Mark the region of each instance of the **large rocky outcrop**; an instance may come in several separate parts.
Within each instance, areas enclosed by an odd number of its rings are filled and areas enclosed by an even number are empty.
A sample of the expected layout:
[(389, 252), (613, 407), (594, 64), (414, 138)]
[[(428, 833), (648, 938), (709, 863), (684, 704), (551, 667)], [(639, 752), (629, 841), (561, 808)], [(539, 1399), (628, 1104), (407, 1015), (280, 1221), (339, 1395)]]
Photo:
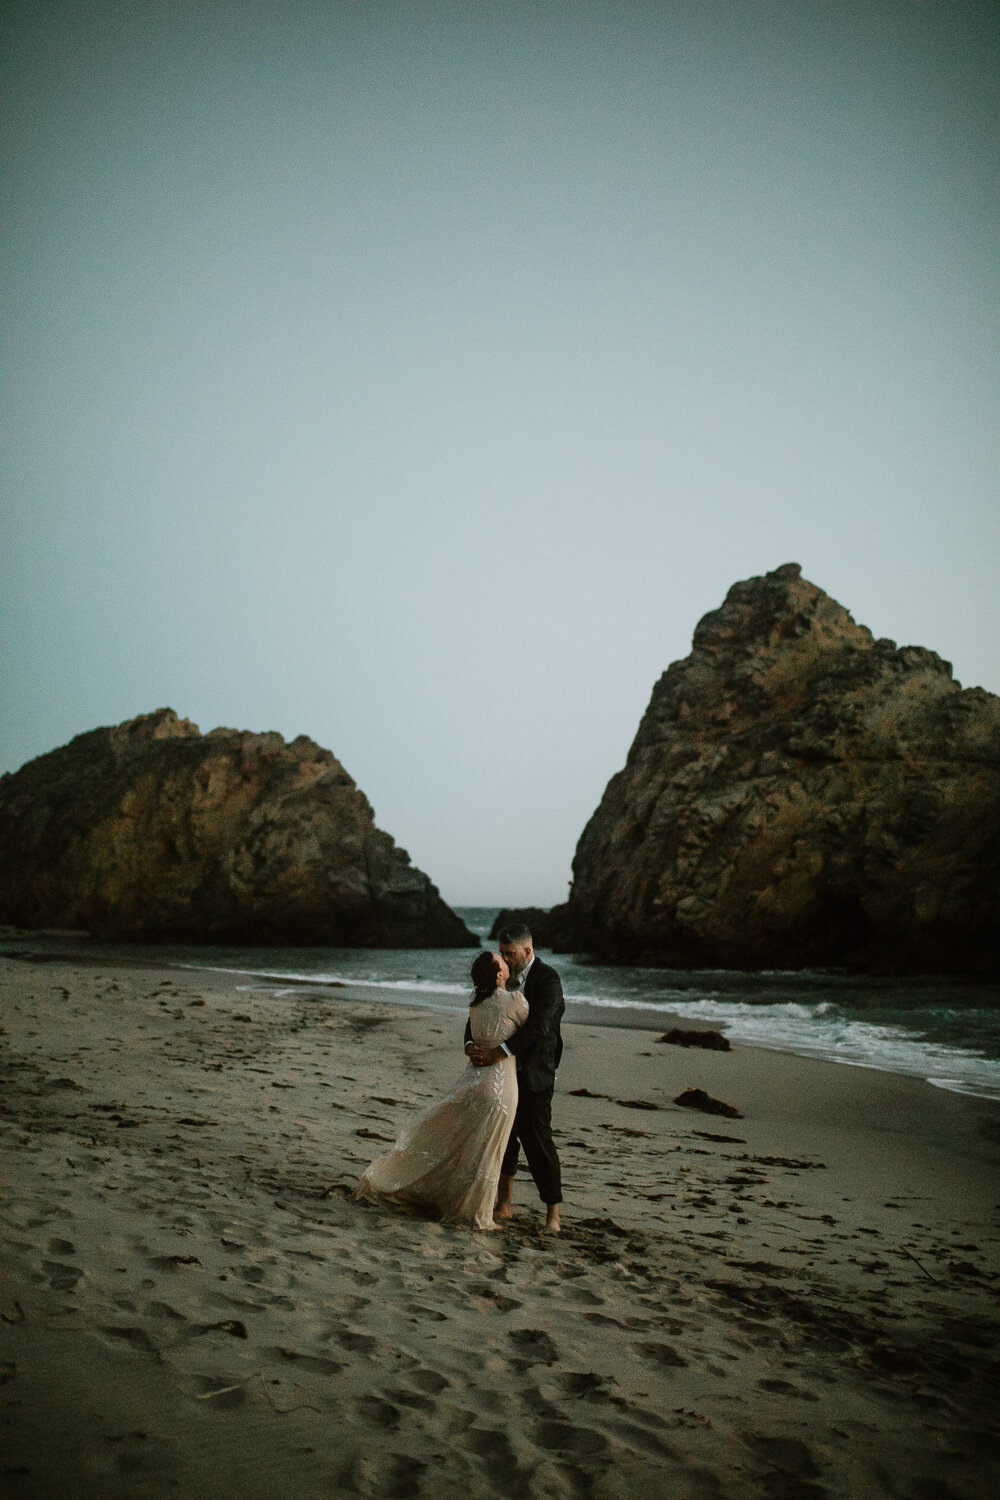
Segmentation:
[(388, 835), (375, 828), (370, 804), (334, 756), (302, 735), (287, 745), (279, 734), (216, 729), (206, 735), (168, 708), (113, 727), (94, 730), (0, 778), (0, 921), (23, 927), (61, 926), (129, 940), (181, 940), (210, 943), (387, 946), (474, 946), (478, 942)]
[(766, 576), (735, 584), (722, 607), (700, 620), (689, 657), (672, 665), (657, 684), (623, 770), (611, 780), (576, 849), (570, 900), (552, 915), (571, 926), (573, 944), (613, 959), (678, 966), (783, 967), (842, 964), (868, 970), (986, 972), (1000, 968), (1000, 699), (978, 688), (962, 691), (945, 662), (929, 650), (876, 639), (789, 563)]

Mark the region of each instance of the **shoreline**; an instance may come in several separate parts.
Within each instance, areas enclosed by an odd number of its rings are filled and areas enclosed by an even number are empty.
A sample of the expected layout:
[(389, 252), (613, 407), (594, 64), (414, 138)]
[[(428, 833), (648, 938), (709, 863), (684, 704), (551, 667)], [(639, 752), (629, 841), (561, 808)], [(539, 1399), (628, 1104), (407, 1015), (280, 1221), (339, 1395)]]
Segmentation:
[[(992, 1397), (1000, 1348), (1000, 1230), (995, 1189), (1000, 1127), (995, 1105), (910, 1079), (746, 1046), (723, 1054), (656, 1044), (648, 1031), (570, 1023), (552, 1113), (566, 1181), (562, 1236), (545, 1235), (531, 1182), (519, 1173), (511, 1226), (489, 1235), (351, 1201), (359, 1173), (462, 1070), (460, 1016), (339, 988), (324, 999), (269, 982), (247, 986), (209, 971), (20, 962), (2, 963), (5, 1193), (0, 1318), (8, 1428), (0, 1464), (4, 1500), (167, 1500), (315, 1500), (316, 1495), (609, 1500), (759, 1500), (941, 1495), (986, 1500), (1000, 1484), (1000, 1427)], [(673, 1102), (690, 1085), (738, 1107), (740, 1120), (697, 1113)]]
[[(740, 1034), (740, 1021), (731, 1018), (690, 1014), (681, 1000), (669, 1011), (641, 1002), (566, 999), (566, 1022), (616, 1029), (664, 1032), (673, 1028), (719, 1030), (738, 1046), (925, 1082), (939, 1092), (951, 1093), (1000, 1105), (1000, 1061), (997, 1061), (997, 1082), (948, 1076), (948, 1051), (939, 1059), (924, 1059), (925, 1069), (938, 1062), (935, 1077), (913, 1065), (892, 1067), (879, 1055), (830, 1056), (822, 1045), (789, 1040), (775, 1041)], [(113, 946), (95, 944), (94, 948), (59, 952), (0, 948), (0, 958), (17, 962), (70, 963), (86, 968), (117, 967), (142, 970), (169, 968), (183, 974), (200, 974), (264, 985), (276, 991), (305, 989), (321, 997), (336, 991), (340, 996), (459, 1014), (463, 1008), (451, 989), (433, 990), (387, 981), (313, 978), (306, 975), (279, 976), (249, 969), (223, 968), (193, 959), (184, 961), (171, 955), (169, 948), (151, 947), (148, 955), (134, 952), (124, 955)], [(2, 944), (46, 936), (55, 940), (86, 935), (53, 931), (44, 933), (7, 929)], [(982, 1049), (973, 1044), (952, 1047), (959, 1073), (968, 1062), (984, 1060)], [(795, 977), (783, 971), (780, 975), (762, 974), (746, 976), (763, 986)], [(847, 976), (827, 976), (834, 991), (850, 983)], [(863, 1009), (852, 1018), (856, 1024), (866, 1025)], [(928, 975), (922, 983), (933, 988), (936, 977)], [(908, 1039), (911, 1045), (921, 1045), (917, 1036)], [(735, 971), (725, 971), (727, 978), (737, 978)], [(812, 984), (817, 975), (803, 975)], [(437, 997), (450, 995), (447, 1004)], [(1000, 990), (995, 999), (1000, 1010)]]
[[(771, 985), (792, 987), (803, 978), (818, 987), (828, 986), (833, 990), (853, 987), (892, 988), (902, 983), (918, 988), (933, 987), (1000, 990), (1000, 973), (985, 971), (917, 971), (854, 970), (844, 967), (734, 969), (717, 967), (673, 968), (668, 965), (629, 963), (582, 952), (555, 950), (539, 945), (538, 951), (557, 967), (561, 961), (579, 962), (580, 968), (665, 972), (698, 988), (708, 980), (719, 980), (740, 989)], [(7, 944), (76, 941), (82, 946), (75, 950), (57, 950), (50, 955), (37, 948), (34, 953), (42, 963), (58, 958), (85, 964), (100, 962), (156, 967), (172, 961), (166, 955), (172, 951), (197, 950), (264, 952), (276, 949), (285, 952), (354, 952), (360, 950), (319, 945), (244, 944), (190, 940), (102, 938), (81, 929), (45, 928), (22, 928), (0, 924), (0, 955)], [(416, 952), (474, 953), (475, 948), (411, 949), (374, 947), (363, 950), (371, 953)], [(148, 950), (150, 958), (119, 958), (122, 949), (133, 949), (133, 955)], [(484, 936), (481, 947), (488, 948), (492, 939)]]
[[(992, 1059), (978, 1038), (963, 1044), (938, 1043), (915, 1027), (916, 1012), (908, 1025), (889, 1023), (889, 1030), (909, 1053), (902, 1063), (885, 1057), (885, 1032), (861, 1010), (849, 1017), (850, 1027), (871, 1030), (874, 1039), (853, 1037), (844, 1051), (818, 1027), (813, 1037), (780, 1034), (785, 1022), (780, 1010), (775, 1011), (778, 1036), (756, 1035), (757, 1006), (742, 1003), (740, 1016), (697, 1013), (680, 999), (667, 1010), (649, 1002), (608, 1001), (589, 996), (585, 999), (567, 999), (566, 1023), (662, 1034), (674, 1028), (722, 1032), (735, 1046), (915, 1080), (939, 1091), (1000, 1106), (1000, 1059)], [(315, 978), (305, 974), (284, 975), (208, 963), (203, 954), (183, 960), (168, 949), (123, 953), (112, 947), (95, 947), (89, 951), (45, 951), (10, 949), (7, 935), (0, 956), (13, 962), (74, 963), (82, 968), (170, 969), (180, 975), (200, 974), (220, 983), (231, 980), (254, 986), (264, 986), (276, 993), (300, 991), (317, 996), (397, 1005), (454, 1016), (463, 1012), (463, 999), (452, 985), (437, 989), (404, 981)], [(759, 1009), (772, 1026), (769, 1005), (782, 1005), (777, 994)], [(1000, 993), (995, 997), (1000, 1018)]]

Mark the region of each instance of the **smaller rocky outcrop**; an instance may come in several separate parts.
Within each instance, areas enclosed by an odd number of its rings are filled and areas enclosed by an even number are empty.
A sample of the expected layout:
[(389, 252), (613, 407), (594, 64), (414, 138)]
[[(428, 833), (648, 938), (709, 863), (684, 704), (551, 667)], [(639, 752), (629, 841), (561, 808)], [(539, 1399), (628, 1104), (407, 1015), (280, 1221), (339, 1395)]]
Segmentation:
[(729, 1052), (731, 1048), (729, 1041), (723, 1034), (715, 1030), (698, 1030), (674, 1028), (658, 1038), (658, 1042), (687, 1047), (693, 1046), (709, 1050), (724, 1051)]
[(564, 942), (568, 932), (565, 922), (560, 920), (559, 914), (564, 908), (559, 907), (548, 910), (536, 907), (503, 909), (499, 912), (491, 928), (490, 939), (497, 939), (502, 931), (520, 923), (527, 925), (532, 934), (534, 948), (556, 948), (566, 952), (571, 945)]
[(677, 1105), (706, 1113), (729, 1118), (741, 1119), (745, 1117), (733, 1106), (716, 1099), (700, 1088), (687, 1088), (672, 1101)]
[(106, 938), (207, 943), (384, 947), (478, 947), (478, 941), (388, 834), (377, 829), (369, 802), (333, 754), (302, 735), (287, 744), (281, 735), (219, 728), (206, 734), (168, 708), (114, 726), (94, 730), (0, 778), (0, 921), (22, 928), (81, 928)]

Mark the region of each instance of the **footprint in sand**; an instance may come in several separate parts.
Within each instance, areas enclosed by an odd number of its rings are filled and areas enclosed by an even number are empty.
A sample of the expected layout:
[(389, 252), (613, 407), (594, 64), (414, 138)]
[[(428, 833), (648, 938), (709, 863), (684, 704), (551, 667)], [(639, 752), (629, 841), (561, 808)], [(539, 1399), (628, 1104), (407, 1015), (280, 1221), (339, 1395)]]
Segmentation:
[(489, 1460), (495, 1467), (495, 1473), (514, 1474), (517, 1468), (517, 1459), (505, 1434), (481, 1428), (468, 1427), (463, 1435), (463, 1446), (477, 1457)]
[(785, 1480), (785, 1485), (779, 1493), (801, 1495), (803, 1500), (819, 1499), (826, 1492), (816, 1486), (801, 1483), (797, 1488), (787, 1484), (789, 1479), (803, 1481), (817, 1478), (820, 1472), (807, 1445), (796, 1439), (751, 1433), (744, 1434), (743, 1441), (755, 1453)]
[(564, 1288), (563, 1295), (565, 1299), (591, 1306), (604, 1305), (605, 1299), (586, 1288), (570, 1286)]
[(657, 1342), (639, 1342), (636, 1347), (646, 1356), (657, 1363), (665, 1367), (686, 1367), (689, 1362), (680, 1356), (672, 1346)]
[(262, 1267), (251, 1265), (236, 1265), (229, 1268), (239, 1279), (248, 1284), (256, 1284), (261, 1282), (265, 1279), (266, 1273)]
[(100, 1331), (107, 1336), (126, 1341), (134, 1348), (154, 1356), (158, 1361), (161, 1357), (159, 1349), (143, 1328), (132, 1326), (117, 1326), (112, 1325), (102, 1327)]
[(427, 1368), (414, 1370), (408, 1378), (423, 1392), (436, 1395), (451, 1388), (451, 1382), (438, 1372)]
[(487, 1294), (487, 1300), (491, 1301), (496, 1310), (501, 1313), (505, 1313), (518, 1310), (523, 1306), (523, 1303), (513, 1298), (505, 1296), (499, 1293), (494, 1293), (491, 1295)]
[(237, 1319), (227, 1319), (214, 1323), (193, 1325), (192, 1332), (194, 1337), (210, 1333), (221, 1332), (234, 1337), (245, 1339), (249, 1337), (248, 1329), (242, 1321)]
[(370, 1305), (370, 1299), (349, 1293), (336, 1293), (324, 1299), (324, 1305), (331, 1310), (347, 1314), (356, 1312)]
[(416, 1318), (437, 1322), (447, 1321), (447, 1315), (435, 1309), (430, 1309), (415, 1303), (405, 1305), (404, 1311), (412, 1315)]
[(558, 1352), (554, 1343), (545, 1331), (536, 1329), (514, 1329), (508, 1331), (511, 1340), (521, 1357), (520, 1363), (541, 1363), (552, 1364), (558, 1361)]
[(422, 1477), (427, 1466), (414, 1459), (394, 1454), (383, 1453), (360, 1456), (338, 1476), (340, 1485), (350, 1493), (356, 1493), (372, 1500), (408, 1500), (423, 1493)]
[(42, 1261), (42, 1270), (48, 1277), (50, 1287), (56, 1291), (72, 1291), (85, 1273), (82, 1269), (66, 1263)]
[(453, 1407), (446, 1412), (443, 1429), (446, 1437), (451, 1438), (461, 1436), (476, 1422), (478, 1413)]
[(792, 1383), (781, 1379), (761, 1379), (757, 1383), (760, 1388), (771, 1393), (782, 1394), (802, 1400), (813, 1402), (818, 1402), (821, 1398), (812, 1392), (798, 1387)]
[(537, 1424), (533, 1432), (532, 1439), (536, 1446), (546, 1453), (556, 1453), (570, 1455), (574, 1457), (591, 1459), (597, 1455), (606, 1452), (609, 1446), (607, 1439), (601, 1434), (588, 1427), (578, 1427), (563, 1421), (545, 1421)]
[(165, 1321), (187, 1322), (186, 1316), (164, 1302), (154, 1300), (146, 1303), (143, 1309), (144, 1315)]
[(593, 1372), (567, 1372), (559, 1375), (555, 1387), (541, 1388), (555, 1398), (567, 1397), (592, 1403), (607, 1403), (621, 1400), (611, 1394), (609, 1387), (616, 1383), (613, 1376), (603, 1376)]
[(427, 1414), (433, 1414), (437, 1409), (436, 1404), (429, 1397), (400, 1388), (387, 1388), (384, 1393), (386, 1397), (398, 1405)]
[(334, 1376), (341, 1373), (345, 1366), (342, 1362), (335, 1361), (322, 1356), (305, 1354), (286, 1346), (278, 1346), (263, 1350), (263, 1354), (269, 1358), (293, 1364), (295, 1369), (325, 1376)]
[(656, 1435), (632, 1422), (611, 1418), (607, 1423), (608, 1429), (614, 1436), (623, 1441), (632, 1449), (660, 1460), (677, 1458), (677, 1451)]
[(347, 1351), (354, 1353), (373, 1354), (378, 1348), (378, 1341), (375, 1337), (345, 1329), (338, 1329), (333, 1332), (333, 1336), (336, 1342)]
[(389, 1402), (374, 1396), (366, 1396), (355, 1401), (355, 1410), (365, 1424), (386, 1431), (394, 1431), (399, 1427), (400, 1415), (398, 1409)]
[(182, 1267), (201, 1267), (202, 1263), (199, 1258), (193, 1255), (183, 1255), (177, 1254), (152, 1257), (150, 1259), (150, 1266), (163, 1270), (175, 1271)]

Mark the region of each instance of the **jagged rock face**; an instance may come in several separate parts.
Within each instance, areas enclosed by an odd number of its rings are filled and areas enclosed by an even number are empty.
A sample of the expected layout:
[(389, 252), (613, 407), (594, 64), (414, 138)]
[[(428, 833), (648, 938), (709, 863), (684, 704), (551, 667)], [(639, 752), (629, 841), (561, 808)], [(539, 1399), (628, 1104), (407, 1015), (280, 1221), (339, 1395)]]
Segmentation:
[(670, 667), (656, 686), (623, 770), (613, 778), (578, 844), (570, 901), (560, 914), (570, 923), (575, 944), (611, 958), (680, 966), (785, 967), (846, 964), (868, 970), (984, 972), (1000, 968), (1000, 699), (980, 689), (962, 691), (947, 664), (931, 651), (876, 639), (789, 563), (772, 573), (734, 585), (722, 606), (698, 623), (690, 656)]
[(302, 735), (287, 745), (279, 734), (216, 729), (203, 737), (196, 726), (165, 709), (110, 728), (96, 729), (0, 778), (0, 921), (17, 925), (83, 928), (108, 938), (226, 943), (425, 947), (478, 945), (476, 939), (390, 837), (375, 827), (370, 804), (334, 756)]

